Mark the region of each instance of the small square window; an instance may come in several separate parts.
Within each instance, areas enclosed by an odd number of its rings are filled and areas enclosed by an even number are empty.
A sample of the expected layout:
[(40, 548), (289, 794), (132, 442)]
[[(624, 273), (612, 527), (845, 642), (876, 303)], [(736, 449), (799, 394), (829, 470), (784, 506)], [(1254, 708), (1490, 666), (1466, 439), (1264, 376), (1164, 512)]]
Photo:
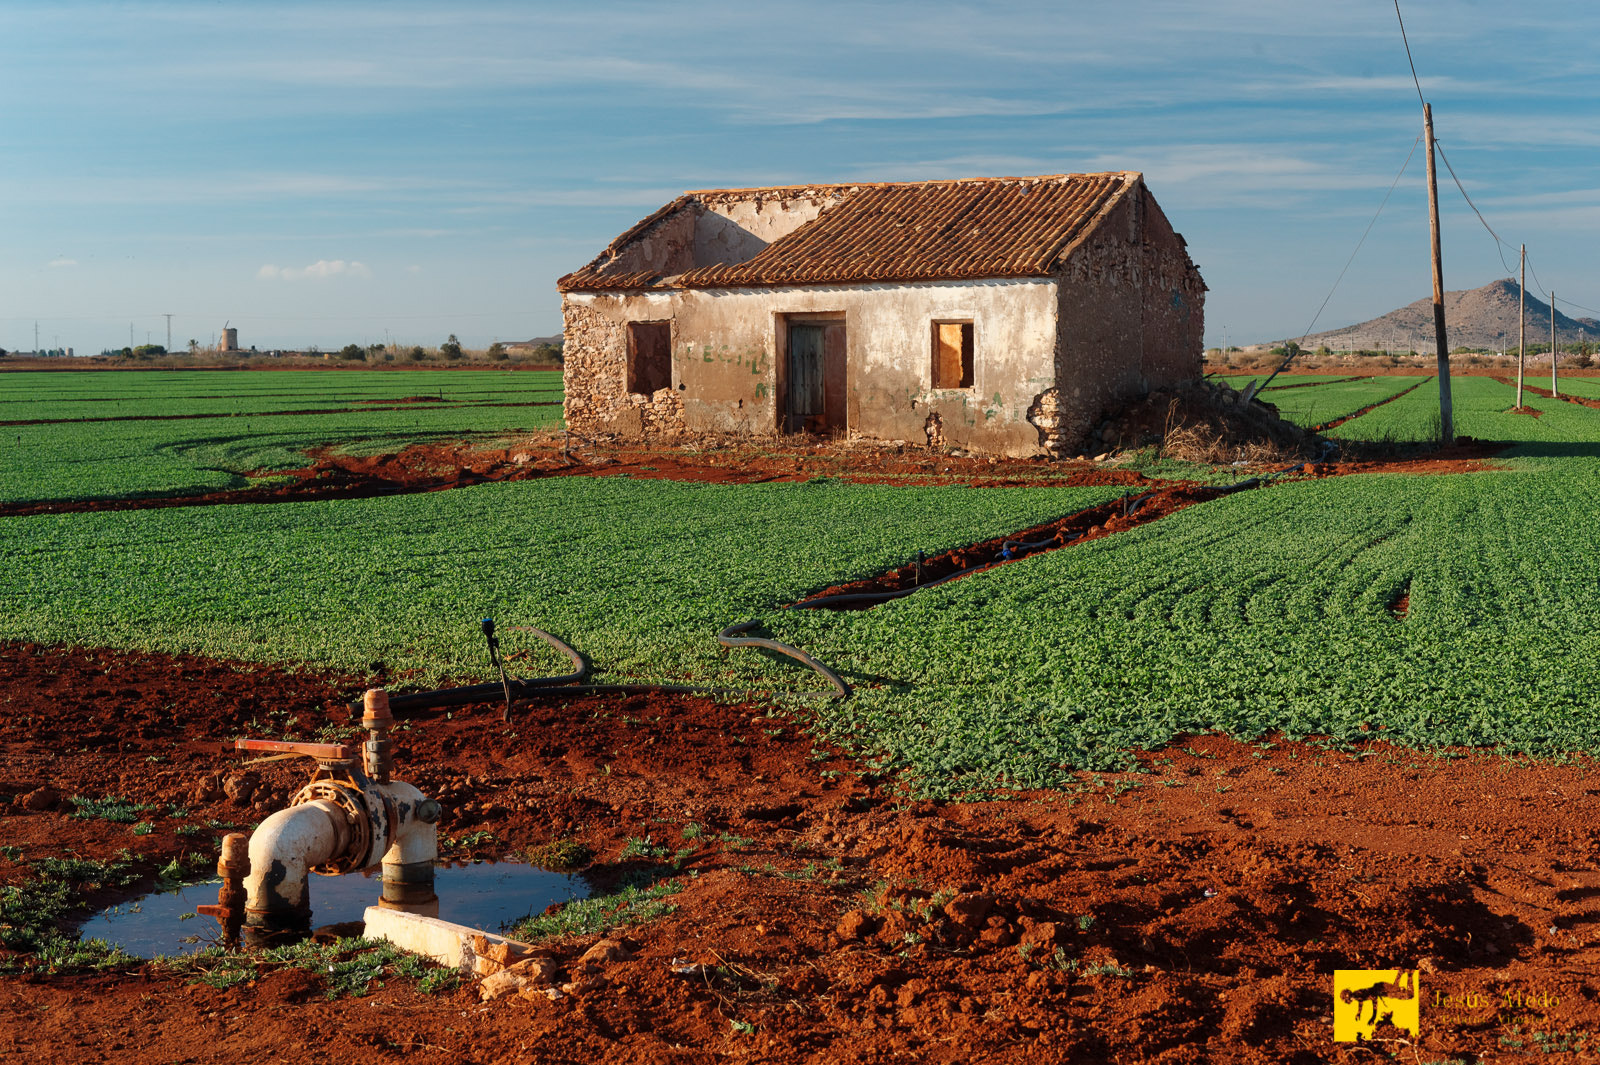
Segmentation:
[(974, 360), (973, 323), (969, 321), (934, 322), (933, 334), (932, 387), (936, 389), (966, 389), (974, 386)]
[(627, 391), (649, 396), (658, 390), (671, 387), (671, 321), (650, 321), (646, 322), (629, 322), (628, 329)]

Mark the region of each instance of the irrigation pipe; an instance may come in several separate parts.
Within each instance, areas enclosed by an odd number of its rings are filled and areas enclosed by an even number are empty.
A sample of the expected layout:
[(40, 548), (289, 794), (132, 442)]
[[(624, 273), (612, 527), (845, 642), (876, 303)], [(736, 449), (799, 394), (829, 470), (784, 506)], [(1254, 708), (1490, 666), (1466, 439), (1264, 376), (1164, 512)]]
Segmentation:
[(756, 646), (777, 651), (802, 663), (822, 675), (834, 688), (834, 692), (764, 692), (748, 689), (670, 684), (604, 684), (582, 683), (589, 675), (589, 667), (580, 654), (555, 636), (531, 626), (519, 626), (514, 630), (534, 633), (569, 658), (575, 668), (572, 673), (553, 677), (511, 679), (503, 683), (495, 682), (390, 696), (390, 708), (396, 711), (434, 709), (491, 701), (509, 689), (512, 701), (525, 701), (540, 697), (563, 697), (599, 694), (647, 694), (654, 693), (728, 695), (782, 695), (801, 699), (824, 698), (841, 700), (853, 694), (850, 685), (829, 667), (797, 648), (770, 639), (736, 636), (759, 626), (759, 620), (728, 625), (716, 635), (720, 644), (729, 647)]
[(558, 687), (568, 690), (588, 677), (589, 667), (572, 647), (551, 634), (531, 626), (518, 626), (515, 631), (528, 631), (539, 637), (572, 662), (575, 671), (563, 675), (538, 678), (513, 678), (498, 682), (390, 696), (390, 710), (427, 709), (461, 705), (488, 700), (499, 694), (511, 699), (528, 697), (529, 693), (540, 689)]
[(745, 647), (760, 647), (776, 651), (798, 661), (819, 673), (834, 686), (836, 693), (833, 697), (837, 699), (847, 698), (851, 693), (851, 688), (837, 673), (810, 655), (792, 646), (773, 640), (756, 637), (740, 637), (735, 634), (751, 631), (760, 624), (758, 620), (729, 625), (717, 634), (718, 643), (730, 648)]

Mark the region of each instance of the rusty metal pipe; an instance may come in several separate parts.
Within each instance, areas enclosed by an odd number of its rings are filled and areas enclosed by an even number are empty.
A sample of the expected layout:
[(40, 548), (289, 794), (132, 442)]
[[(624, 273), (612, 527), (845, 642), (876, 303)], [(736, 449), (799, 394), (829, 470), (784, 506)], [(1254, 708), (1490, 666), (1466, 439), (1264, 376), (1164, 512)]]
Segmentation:
[(366, 743), (364, 766), (367, 777), (373, 782), (379, 784), (389, 784), (392, 768), (392, 742), (389, 738), (389, 732), (394, 724), (387, 693), (384, 689), (376, 688), (366, 691), (364, 698), (363, 727), (368, 730), (369, 738)]

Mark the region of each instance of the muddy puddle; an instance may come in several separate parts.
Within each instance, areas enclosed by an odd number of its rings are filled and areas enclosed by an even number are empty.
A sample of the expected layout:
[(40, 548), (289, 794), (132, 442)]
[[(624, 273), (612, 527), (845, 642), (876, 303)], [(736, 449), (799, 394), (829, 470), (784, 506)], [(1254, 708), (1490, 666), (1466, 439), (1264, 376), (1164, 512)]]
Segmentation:
[[(496, 933), (531, 913), (539, 913), (552, 904), (569, 902), (589, 895), (589, 886), (580, 876), (548, 872), (526, 864), (506, 862), (481, 862), (437, 866), (435, 890), (440, 899), (440, 919)], [(101, 939), (141, 958), (192, 952), (221, 944), (221, 929), (215, 919), (195, 913), (198, 906), (217, 902), (218, 880), (214, 880), (163, 893), (153, 893), (98, 912), (82, 925), (83, 939)], [(330, 877), (312, 876), (309, 886), (314, 927), (362, 921), (365, 909), (378, 903), (381, 887), (380, 870), (367, 874), (356, 873)]]

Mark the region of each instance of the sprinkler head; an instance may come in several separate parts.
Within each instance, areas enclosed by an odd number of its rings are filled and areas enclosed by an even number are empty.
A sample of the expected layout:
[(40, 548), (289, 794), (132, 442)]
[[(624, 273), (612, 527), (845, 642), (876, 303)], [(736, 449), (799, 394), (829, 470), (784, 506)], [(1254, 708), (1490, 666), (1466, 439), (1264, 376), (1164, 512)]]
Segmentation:
[(493, 638), (495, 631), (495, 622), (492, 617), (482, 618), (481, 625), (481, 630), (486, 637)]

